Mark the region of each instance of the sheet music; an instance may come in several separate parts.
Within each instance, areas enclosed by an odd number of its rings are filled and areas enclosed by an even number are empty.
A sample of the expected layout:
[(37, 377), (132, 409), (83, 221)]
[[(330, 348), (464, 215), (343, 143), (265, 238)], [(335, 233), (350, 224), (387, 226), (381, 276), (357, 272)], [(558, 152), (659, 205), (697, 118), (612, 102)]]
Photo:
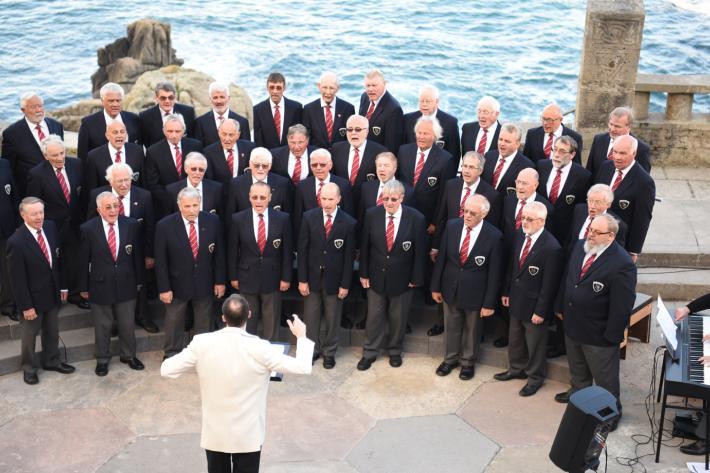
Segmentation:
[(660, 295), (658, 295), (656, 321), (661, 329), (665, 339), (669, 342), (674, 351), (677, 349), (678, 343), (676, 332), (676, 326), (673, 318), (668, 311), (663, 302)]
[[(290, 344), (281, 342), (272, 342), (271, 345), (278, 351), (279, 351), (284, 355), (288, 353), (290, 348)], [(272, 371), (270, 375), (270, 381), (282, 381), (284, 374), (280, 372)]]

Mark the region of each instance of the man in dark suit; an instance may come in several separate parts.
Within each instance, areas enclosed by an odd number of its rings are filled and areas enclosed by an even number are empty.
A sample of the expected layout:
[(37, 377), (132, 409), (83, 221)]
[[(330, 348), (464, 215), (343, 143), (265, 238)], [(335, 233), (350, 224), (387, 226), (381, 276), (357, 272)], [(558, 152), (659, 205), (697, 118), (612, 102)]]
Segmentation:
[[(10, 270), (12, 291), (18, 308), (21, 312), (20, 324), (21, 330), (21, 361), (24, 382), (31, 385), (39, 382), (37, 371), (40, 367), (65, 374), (73, 373), (76, 368), (61, 361), (58, 345), (58, 314), (61, 303), (67, 300), (68, 293), (60, 267), (59, 237), (53, 222), (44, 220), (44, 205), (41, 199), (34, 197), (25, 197), (19, 207), (20, 214), (24, 222), (7, 241), (7, 259)], [(41, 365), (35, 351), (36, 335), (41, 331), (42, 359)]]
[(81, 160), (85, 161), (89, 151), (106, 143), (106, 125), (114, 121), (121, 121), (125, 125), (128, 135), (127, 142), (142, 143), (140, 133), (140, 120), (137, 114), (121, 110), (124, 91), (119, 84), (109, 82), (103, 85), (100, 90), (100, 94), (103, 110), (82, 118), (78, 138), (78, 148), (77, 155)]
[(78, 266), (79, 244), (79, 227), (86, 212), (81, 161), (75, 158), (66, 159), (64, 143), (57, 135), (51, 135), (42, 142), (42, 150), (46, 160), (29, 171), (27, 186), (27, 194), (43, 200), (45, 218), (54, 222), (58, 231), (60, 250), (64, 258), (62, 268), (65, 272), (66, 282), (69, 289), (69, 301), (84, 309), (89, 309), (91, 304), (79, 295), (79, 278), (80, 270)]
[(536, 164), (540, 160), (552, 158), (554, 142), (562, 136), (569, 136), (576, 142), (579, 153), (575, 153), (573, 157), (574, 162), (581, 165), (581, 154), (583, 147), (582, 135), (562, 124), (563, 116), (562, 111), (557, 104), (551, 103), (544, 108), (541, 115), (542, 126), (533, 128), (527, 130), (523, 154)]
[(249, 122), (246, 118), (229, 109), (230, 101), (230, 95), (229, 88), (226, 84), (219, 82), (212, 82), (209, 86), (208, 92), (210, 100), (212, 104), (212, 110), (198, 117), (195, 122), (195, 130), (194, 137), (202, 142), (204, 147), (208, 146), (219, 141), (218, 128), (228, 119), (234, 120), (239, 124), (238, 129), (241, 139), (247, 141), (251, 141)]
[(225, 210), (227, 216), (252, 207), (249, 197), (249, 193), (253, 183), (260, 182), (267, 183), (271, 189), (270, 201), (269, 206), (275, 210), (282, 211), (290, 214), (293, 210), (293, 187), (290, 180), (279, 175), (271, 172), (272, 156), (268, 149), (260, 147), (253, 149), (249, 161), (249, 171), (231, 180), (227, 193), (228, 195)]
[(287, 145), (276, 148), (271, 150), (272, 156), (272, 172), (278, 174), (291, 180), (294, 186), (298, 186), (300, 182), (310, 175), (309, 154), (317, 149), (309, 145), (309, 140), (308, 129), (303, 125), (297, 124), (289, 127), (287, 135)]
[(443, 130), (435, 117), (424, 116), (419, 118), (415, 126), (416, 138), (416, 143), (402, 145), (398, 154), (398, 175), (401, 180), (413, 187), (418, 210), (424, 215), (428, 234), (433, 236), (436, 226), (436, 211), (442, 197), (446, 181), (453, 178), (456, 172), (457, 161), (447, 151), (436, 146), (435, 142), (442, 136)]
[(202, 151), (201, 143), (195, 139), (185, 137), (185, 125), (181, 115), (172, 115), (166, 119), (163, 129), (165, 138), (147, 149), (144, 170), (144, 177), (143, 181), (145, 188), (152, 193), (157, 217), (161, 217), (171, 213), (173, 206), (168, 193), (165, 189), (167, 185), (179, 181), (185, 177), (184, 164), (184, 158), (192, 151)]
[(587, 192), (586, 203), (581, 203), (575, 206), (573, 216), (571, 221), (568, 239), (564, 243), (565, 253), (568, 257), (574, 246), (578, 240), (586, 240), (588, 233), (589, 226), (596, 216), (608, 213), (618, 220), (619, 228), (616, 236), (616, 240), (623, 248), (625, 245), (627, 228), (626, 224), (609, 210), (614, 201), (614, 194), (609, 185), (599, 183), (591, 186)]
[(436, 118), (439, 122), (443, 130), (442, 136), (436, 142), (437, 145), (450, 153), (457, 162), (461, 155), (460, 148), (460, 141), (458, 121), (455, 117), (439, 109), (439, 90), (435, 87), (431, 85), (426, 85), (420, 89), (419, 98), (419, 110), (405, 114), (403, 117), (404, 128), (403, 133), (404, 138), (403, 143), (414, 143), (416, 139), (415, 126), (419, 118), (423, 116), (431, 116)]
[(14, 232), (19, 222), (19, 216), (17, 212), (19, 202), (18, 191), (13, 176), (9, 162), (4, 159), (0, 159), (0, 309), (3, 315), (7, 315), (12, 321), (19, 321), (19, 313), (14, 302), (10, 287), (7, 260), (6, 259), (6, 246), (7, 240)]
[[(397, 157), (392, 153), (388, 151), (383, 151), (375, 156), (376, 175), (377, 179), (363, 182), (360, 192), (360, 201), (358, 205), (357, 210), (359, 229), (362, 225), (366, 212), (371, 208), (379, 206), (383, 204), (383, 192), (385, 184), (394, 179), (397, 171), (398, 165)], [(403, 186), (405, 190), (404, 197), (402, 204), (408, 207), (416, 208), (416, 202), (414, 194), (414, 190), (409, 184), (399, 181)]]
[(85, 188), (88, 193), (98, 187), (102, 187), (108, 184), (105, 177), (107, 168), (114, 163), (126, 162), (134, 172), (132, 178), (136, 184), (140, 183), (143, 164), (145, 158), (142, 146), (134, 143), (127, 142), (127, 134), (125, 126), (122, 122), (115, 121), (107, 125), (106, 130), (107, 143), (91, 150), (88, 154), (85, 164)]
[[(327, 183), (322, 189), (320, 199), (322, 209), (311, 209), (304, 214), (298, 241), (298, 291), (304, 298), (304, 320), (308, 329), (308, 338), (315, 342), (314, 362), (322, 353), (324, 369), (332, 369), (335, 365), (335, 354), (337, 349), (343, 308), (343, 301), (348, 294), (351, 283), (356, 246), (355, 219), (339, 208), (340, 196), (339, 187), (334, 183)], [(320, 340), (321, 318), (325, 317), (325, 335), (321, 344)]]
[(118, 324), (120, 351), (120, 362), (128, 364), (132, 370), (141, 370), (145, 367), (136, 356), (136, 346), (134, 318), (138, 288), (143, 282), (143, 271), (142, 244), (139, 224), (133, 219), (119, 215), (120, 205), (117, 197), (111, 191), (104, 191), (97, 196), (96, 204), (99, 215), (81, 225), (81, 278), (80, 289), (83, 297), (91, 301), (94, 322), (97, 364), (94, 372), (99, 376), (108, 375), (108, 367), (111, 356), (110, 343), (112, 323), (115, 318)]
[(559, 243), (564, 244), (568, 238), (575, 205), (582, 202), (591, 183), (591, 174), (579, 164), (576, 163), (574, 158), (577, 154), (577, 144), (571, 136), (562, 136), (556, 139), (549, 159), (540, 159), (536, 164), (541, 185), (538, 190), (552, 205), (554, 210), (549, 219), (548, 227)]
[(521, 170), (527, 168), (535, 168), (534, 163), (519, 151), (522, 130), (518, 126), (511, 123), (506, 123), (500, 127), (497, 148), (489, 151), (484, 155), (486, 162), (481, 178), (495, 188), (503, 198), (507, 195), (512, 195), (515, 191), (515, 179)]
[(404, 188), (396, 179), (385, 183), (383, 194), (383, 206), (372, 208), (366, 214), (361, 237), (359, 265), (360, 282), (367, 291), (367, 316), (363, 354), (357, 366), (357, 370), (366, 371), (376, 359), (383, 345), (387, 349), (390, 367), (401, 367), (403, 341), (413, 293), (412, 289), (423, 285), (428, 244), (424, 217), (418, 210), (401, 205), (404, 197)]
[(23, 94), (20, 100), (20, 108), (23, 114), (23, 118), (9, 126), (2, 132), (2, 157), (9, 160), (18, 190), (17, 197), (24, 197), (25, 193), (26, 181), (29, 170), (44, 160), (40, 147), (42, 140), (52, 134), (57, 135), (63, 140), (63, 125), (55, 120), (45, 116), (42, 97), (33, 92)]
[(527, 379), (527, 383), (518, 393), (524, 397), (534, 395), (542, 385), (547, 374), (546, 355), (549, 322), (554, 317), (553, 306), (564, 264), (563, 251), (554, 236), (544, 228), (548, 209), (541, 202), (534, 202), (524, 207), (522, 219), (522, 232), (516, 234), (502, 292), (502, 305), (508, 308), (510, 319), (508, 352), (509, 366), (508, 370), (494, 375), (495, 380)]
[(184, 188), (178, 195), (178, 204), (180, 211), (164, 218), (156, 224), (155, 245), (155, 269), (159, 298), (165, 305), (165, 357), (173, 356), (182, 350), (187, 304), (191, 302), (194, 315), (194, 328), (196, 333), (208, 332), (210, 326), (214, 298), (220, 298), (224, 295), (226, 278), (225, 269), (225, 252), (222, 228), (218, 217), (209, 213), (200, 211), (200, 193), (193, 188)]
[(602, 164), (594, 182), (609, 184), (614, 194), (614, 201), (611, 207), (612, 212), (620, 218), (627, 225), (628, 229), (625, 248), (630, 254), (634, 264), (642, 250), (652, 216), (653, 207), (655, 202), (655, 183), (653, 179), (640, 165), (635, 159), (637, 148), (637, 140), (628, 134), (616, 139), (614, 143), (613, 161), (608, 161)]
[(553, 212), (553, 208), (546, 198), (537, 191), (539, 187), (539, 176), (537, 172), (534, 168), (525, 168), (519, 172), (515, 182), (515, 195), (506, 196), (503, 203), (503, 210), (501, 222), (501, 227), (504, 237), (504, 242), (506, 246), (506, 254), (512, 244), (516, 233), (521, 233), (522, 223), (522, 211), (528, 205), (534, 202), (541, 202), (547, 209), (547, 219)]
[(348, 118), (355, 113), (354, 106), (348, 102), (336, 96), (340, 86), (336, 75), (331, 72), (323, 72), (317, 84), (321, 97), (305, 105), (303, 109), (303, 125), (310, 131), (311, 143), (316, 147), (331, 150), (333, 143), (346, 140), (345, 129)]
[(206, 177), (221, 183), (226, 190), (232, 179), (242, 174), (248, 169), (249, 157), (251, 152), (255, 146), (253, 142), (240, 139), (240, 124), (235, 119), (225, 119), (218, 129), (219, 140), (205, 147), (203, 152), (208, 161), (207, 172)]
[(358, 114), (368, 119), (369, 131), (367, 139), (381, 144), (391, 152), (396, 153), (403, 142), (403, 111), (399, 103), (386, 89), (386, 82), (382, 72), (376, 69), (367, 73), (364, 80), (365, 90), (361, 96)]
[[(595, 135), (588, 156), (586, 167), (592, 174), (593, 178), (596, 178), (601, 166), (605, 161), (613, 159), (613, 145), (618, 138), (630, 134), (632, 123), (633, 125), (633, 114), (630, 108), (626, 107), (617, 107), (609, 114), (608, 132)], [(651, 170), (651, 163), (650, 146), (637, 138), (638, 143), (636, 160), (645, 171), (650, 174)]]
[(354, 202), (359, 202), (361, 185), (365, 182), (376, 180), (375, 157), (388, 149), (374, 141), (368, 139), (368, 120), (362, 115), (353, 115), (348, 119), (346, 130), (347, 142), (339, 142), (333, 145), (332, 155), (333, 165), (333, 173), (348, 180), (353, 191)]
[(177, 197), (180, 191), (187, 187), (191, 187), (197, 190), (201, 198), (199, 210), (220, 216), (224, 227), (225, 222), (223, 210), (223, 195), (222, 184), (216, 181), (204, 178), (209, 165), (207, 160), (200, 152), (192, 152), (185, 157), (184, 166), (187, 177), (179, 181), (166, 186), (166, 190), (170, 195), (174, 204), (173, 212), (179, 211), (177, 203)]
[(461, 363), (460, 380), (473, 379), (481, 336), (483, 318), (493, 315), (497, 304), (504, 263), (502, 251), (501, 232), (483, 219), (490, 208), (486, 198), (480, 195), (474, 195), (465, 202), (463, 218), (449, 220), (446, 225), (439, 254), (435, 264), (430, 287), (434, 301), (444, 304), (445, 330), (445, 358), (435, 372), (440, 376), (446, 376)]
[(465, 123), (462, 127), (461, 140), (461, 152), (464, 154), (470, 151), (476, 151), (480, 154), (485, 156), (488, 151), (496, 148), (498, 141), (501, 125), (498, 121), (500, 110), (500, 104), (495, 98), (488, 96), (484, 96), (479, 101), (477, 105), (477, 121)]
[(267, 77), (267, 89), (269, 98), (253, 106), (254, 128), (254, 140), (257, 147), (264, 147), (268, 149), (272, 149), (286, 144), (286, 134), (290, 126), (302, 123), (302, 103), (288, 99), (283, 95), (286, 90), (286, 79), (281, 73), (273, 72)]
[(269, 185), (263, 182), (257, 182), (251, 185), (249, 192), (250, 207), (232, 215), (229, 235), (228, 256), (228, 273), (231, 286), (239, 291), (249, 303), (251, 317), (247, 323), (247, 332), (256, 335), (259, 321), (263, 323), (263, 339), (274, 340), (278, 337), (278, 330), (281, 313), (282, 293), (289, 289), (292, 274), (293, 256), (293, 246), (291, 225), (288, 214), (269, 208), (271, 189)]
[(300, 235), (300, 224), (304, 213), (309, 210), (320, 207), (320, 195), (324, 186), (329, 183), (336, 184), (340, 192), (339, 207), (352, 217), (354, 213), (354, 205), (350, 186), (347, 180), (330, 172), (333, 166), (331, 156), (327, 149), (321, 148), (314, 151), (310, 156), (311, 175), (299, 183), (295, 190), (294, 199), (294, 207), (291, 218), (294, 229), (294, 235)]
[(182, 104), (176, 102), (177, 92), (174, 85), (170, 82), (164, 81), (155, 85), (155, 99), (156, 105), (141, 112), (139, 115), (141, 127), (141, 136), (143, 144), (148, 147), (160, 141), (164, 138), (163, 131), (164, 122), (167, 117), (174, 114), (178, 114), (182, 115), (186, 126), (186, 134), (190, 136), (194, 135), (195, 112), (193, 107), (188, 105)]
[(106, 169), (106, 178), (110, 185), (93, 189), (89, 198), (87, 220), (98, 215), (96, 207), (96, 197), (102, 192), (110, 191), (118, 198), (119, 215), (131, 218), (139, 224), (141, 246), (141, 252), (145, 258), (144, 263), (145, 270), (144, 279), (146, 283), (139, 289), (135, 317), (135, 324), (142, 327), (149, 333), (157, 333), (159, 330), (153, 319), (147, 303), (147, 284), (154, 284), (154, 246), (155, 216), (151, 193), (144, 189), (132, 184), (133, 171), (125, 162), (113, 164)]
[(555, 313), (564, 318), (568, 359), (571, 381), (571, 390), (557, 394), (554, 400), (564, 403), (568, 402), (571, 394), (593, 384), (600, 386), (616, 397), (620, 416), (613, 421), (611, 430), (615, 430), (621, 415), (619, 371), (619, 349), (635, 300), (636, 268), (627, 252), (614, 241), (618, 227), (615, 219), (607, 213), (594, 218), (586, 241), (577, 243), (569, 260), (555, 304)]

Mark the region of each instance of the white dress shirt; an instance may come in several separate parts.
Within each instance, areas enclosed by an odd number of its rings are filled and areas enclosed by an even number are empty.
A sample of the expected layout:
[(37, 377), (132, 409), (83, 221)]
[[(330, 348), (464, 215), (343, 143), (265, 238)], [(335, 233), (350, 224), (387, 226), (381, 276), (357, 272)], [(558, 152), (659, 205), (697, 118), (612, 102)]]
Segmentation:
[(39, 138), (39, 134), (36, 128), (37, 125), (39, 125), (42, 131), (45, 138), (47, 138), (50, 134), (47, 123), (44, 119), (37, 124), (33, 123), (25, 117), (25, 121), (30, 129), (33, 137), (34, 137), (38, 144), (42, 144)]
[[(50, 261), (50, 269), (53, 265), (53, 257), (49, 242), (46, 234), (43, 229), (40, 230), (46, 244)], [(28, 229), (33, 237), (37, 242), (38, 246), (39, 244), (37, 233), (37, 230), (30, 226), (25, 223), (26, 228)]]
[[(487, 140), (485, 148), (484, 153), (490, 150), (493, 143), (493, 136), (494, 136), (498, 126), (498, 122), (496, 120), (487, 130)], [(475, 146), (475, 150), (477, 150), (481, 139), (484, 133), (483, 128), (479, 126), (479, 131), (476, 138)]]
[[(572, 160), (569, 163), (561, 168), (562, 172), (560, 179), (560, 183), (558, 191), (558, 199), (561, 194), (563, 188), (569, 175), (572, 165)], [(547, 181), (546, 186), (547, 195), (549, 196), (555, 179), (556, 178), (558, 169), (553, 165), (549, 176)]]
[[(308, 150), (306, 149), (303, 153), (300, 159), (301, 161), (301, 166), (300, 181), (304, 180), (308, 176), (309, 170), (309, 163)], [(287, 167), (287, 171), (289, 176), (293, 176), (296, 162), (296, 156), (291, 152), (289, 152), (288, 162)]]

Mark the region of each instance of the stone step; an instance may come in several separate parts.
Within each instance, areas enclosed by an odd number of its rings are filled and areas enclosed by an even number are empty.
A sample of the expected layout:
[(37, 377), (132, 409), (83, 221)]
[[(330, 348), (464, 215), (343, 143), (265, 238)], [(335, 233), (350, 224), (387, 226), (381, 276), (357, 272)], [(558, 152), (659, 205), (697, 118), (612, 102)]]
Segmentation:
[(645, 293), (654, 297), (660, 294), (664, 300), (681, 300), (685, 301), (692, 300), (707, 293), (710, 285), (710, 269), (671, 267), (642, 267), (638, 269), (638, 276), (637, 291)]
[[(59, 332), (89, 327), (93, 327), (92, 311), (81, 309), (72, 304), (64, 304), (60, 310), (59, 315)], [(11, 320), (7, 317), (0, 317), (0, 342), (8, 340), (19, 340), (20, 336), (19, 323)]]
[(700, 253), (687, 253), (653, 252), (643, 253), (639, 256), (638, 266), (645, 268), (659, 267), (668, 268), (710, 268), (710, 254)]

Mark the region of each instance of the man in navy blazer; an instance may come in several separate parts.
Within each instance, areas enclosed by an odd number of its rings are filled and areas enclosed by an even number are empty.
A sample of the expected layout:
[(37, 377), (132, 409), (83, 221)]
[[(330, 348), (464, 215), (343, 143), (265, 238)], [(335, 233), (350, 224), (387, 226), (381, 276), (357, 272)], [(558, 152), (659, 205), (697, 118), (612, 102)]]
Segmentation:
[(575, 206), (573, 216), (571, 221), (568, 239), (564, 243), (565, 253), (568, 257), (574, 246), (578, 240), (585, 240), (588, 234), (589, 226), (595, 217), (602, 214), (608, 213), (618, 220), (619, 229), (616, 235), (616, 240), (623, 248), (625, 246), (627, 226), (619, 217), (609, 210), (614, 201), (614, 194), (609, 185), (599, 183), (591, 186), (587, 192), (586, 197), (586, 203), (581, 203)]
[(460, 364), (459, 379), (466, 380), (473, 379), (481, 336), (483, 318), (493, 315), (497, 304), (504, 263), (502, 249), (501, 232), (484, 220), (489, 208), (486, 198), (480, 195), (474, 195), (465, 202), (463, 218), (448, 220), (443, 236), (439, 254), (435, 262), (430, 288), (434, 301), (444, 304), (445, 327), (445, 358), (435, 372), (440, 376), (446, 376)]
[(594, 219), (587, 239), (577, 243), (567, 264), (565, 273), (555, 303), (555, 313), (565, 321), (565, 335), (572, 388), (555, 396), (556, 401), (566, 403), (574, 392), (595, 384), (605, 389), (616, 397), (620, 416), (613, 421), (611, 430), (615, 430), (621, 415), (619, 371), (619, 351), (634, 303), (637, 277), (636, 268), (628, 253), (614, 241), (617, 228), (616, 220), (607, 213)]
[(106, 143), (106, 125), (114, 121), (121, 121), (125, 125), (128, 135), (127, 142), (142, 143), (140, 132), (140, 120), (137, 114), (121, 110), (124, 91), (119, 84), (109, 82), (103, 85), (100, 90), (100, 95), (103, 109), (95, 113), (82, 118), (78, 138), (78, 148), (77, 155), (83, 162), (86, 158), (89, 151)]
[(63, 125), (55, 120), (45, 116), (42, 97), (33, 92), (23, 94), (20, 100), (20, 108), (23, 114), (23, 118), (4, 129), (2, 135), (2, 157), (9, 160), (18, 190), (18, 197), (24, 197), (27, 177), (29, 170), (44, 160), (40, 146), (42, 140), (52, 134), (57, 135), (63, 139)]
[(174, 203), (173, 212), (179, 211), (177, 203), (177, 197), (180, 191), (187, 187), (191, 187), (197, 190), (201, 197), (200, 210), (206, 212), (217, 215), (221, 218), (224, 227), (225, 221), (223, 209), (223, 195), (222, 184), (216, 181), (204, 178), (208, 163), (206, 158), (200, 153), (196, 152), (191, 152), (185, 160), (185, 170), (187, 177), (177, 182), (167, 185), (166, 189)]
[(331, 72), (323, 72), (317, 84), (320, 95), (318, 99), (305, 105), (303, 109), (303, 125), (309, 130), (311, 144), (316, 147), (331, 150), (333, 143), (346, 140), (345, 129), (348, 118), (355, 113), (354, 106), (348, 102), (336, 96), (340, 86), (336, 75)]
[[(589, 152), (586, 167), (592, 174), (595, 179), (601, 167), (605, 161), (614, 159), (612, 153), (614, 144), (619, 137), (629, 135), (633, 121), (633, 114), (630, 108), (626, 107), (617, 107), (609, 114), (608, 132), (596, 134)], [(636, 159), (640, 165), (649, 175), (651, 171), (651, 165), (650, 146), (637, 138), (637, 148)]]
[(289, 99), (284, 96), (286, 89), (286, 79), (281, 73), (271, 72), (267, 79), (267, 89), (269, 98), (253, 106), (254, 128), (254, 141), (257, 147), (264, 147), (268, 149), (272, 149), (286, 144), (286, 135), (289, 128), (293, 125), (302, 123), (302, 103)]
[(220, 126), (218, 132), (219, 140), (204, 148), (203, 153), (208, 161), (206, 178), (220, 182), (226, 191), (232, 179), (244, 173), (248, 167), (249, 159), (251, 152), (255, 146), (253, 142), (240, 139), (240, 124), (235, 120), (230, 118), (225, 120)]
[(113, 319), (117, 320), (120, 350), (120, 361), (129, 365), (130, 369), (141, 370), (145, 367), (136, 356), (136, 346), (134, 317), (139, 286), (143, 285), (143, 269), (142, 244), (139, 224), (133, 219), (118, 215), (120, 208), (118, 199), (111, 191), (104, 191), (97, 196), (96, 205), (99, 215), (81, 225), (81, 255), (80, 259), (81, 275), (80, 289), (82, 296), (91, 302), (94, 322), (97, 365), (94, 372), (99, 376), (105, 376), (108, 372), (108, 367), (111, 357), (110, 342)]
[(155, 243), (155, 271), (160, 301), (165, 304), (165, 342), (164, 347), (165, 357), (173, 356), (183, 349), (185, 318), (188, 302), (192, 305), (194, 316), (194, 329), (197, 334), (209, 331), (215, 297), (220, 298), (224, 295), (226, 278), (223, 231), (218, 217), (209, 213), (200, 211), (200, 193), (193, 188), (184, 188), (178, 195), (178, 204), (180, 211), (164, 218), (156, 224)]
[[(37, 372), (40, 367), (65, 374), (73, 373), (76, 368), (61, 361), (58, 345), (58, 314), (61, 303), (67, 300), (68, 293), (61, 270), (59, 243), (59, 239), (54, 222), (44, 220), (44, 205), (41, 199), (34, 197), (26, 197), (21, 201), (19, 209), (23, 222), (7, 242), (7, 255), (12, 291), (18, 308), (21, 312), (20, 324), (21, 330), (21, 361), (24, 383), (36, 385), (39, 381)], [(42, 357), (41, 364), (35, 351), (36, 336), (41, 331)]]
[[(356, 220), (338, 207), (340, 200), (339, 187), (334, 183), (327, 183), (322, 189), (320, 198), (321, 208), (308, 210), (303, 216), (303, 221), (298, 239), (298, 291), (304, 298), (304, 320), (308, 329), (308, 337), (315, 342), (314, 361), (322, 354), (324, 368), (331, 369), (335, 366), (335, 354), (337, 349), (343, 308), (343, 301), (348, 294), (351, 283), (356, 245)], [(321, 318), (325, 319), (325, 335), (322, 342), (320, 336)]]
[(308, 129), (303, 125), (297, 124), (289, 127), (287, 135), (287, 145), (278, 147), (271, 150), (272, 158), (272, 164), (271, 171), (291, 180), (295, 187), (303, 180), (310, 175), (310, 168), (309, 161), (311, 152), (315, 151), (315, 147), (309, 145), (309, 140)]
[(562, 125), (563, 116), (562, 111), (557, 104), (551, 103), (544, 108), (541, 115), (542, 126), (533, 128), (527, 130), (523, 154), (535, 163), (552, 157), (554, 142), (562, 136), (569, 136), (576, 142), (579, 153), (575, 153), (573, 157), (574, 162), (581, 165), (581, 154), (583, 147), (582, 135), (573, 130)]
[(186, 134), (190, 136), (194, 135), (195, 112), (193, 107), (188, 105), (182, 104), (176, 102), (177, 92), (174, 85), (166, 80), (155, 85), (155, 99), (156, 105), (140, 112), (139, 117), (140, 118), (142, 143), (147, 147), (151, 146), (164, 138), (163, 131), (163, 125), (166, 117), (174, 114), (178, 114), (182, 115), (186, 125)]
[(418, 210), (424, 215), (428, 234), (433, 236), (435, 229), (436, 223), (436, 212), (442, 198), (444, 188), (447, 181), (455, 176), (456, 172), (457, 161), (447, 151), (436, 146), (435, 142), (442, 136), (443, 130), (435, 117), (424, 116), (419, 118), (415, 126), (416, 132), (416, 143), (402, 145), (398, 153), (398, 168), (397, 172), (400, 179), (413, 187)]
[(269, 208), (271, 189), (269, 185), (263, 182), (257, 182), (251, 185), (249, 192), (250, 207), (232, 215), (229, 234), (228, 257), (228, 276), (232, 287), (240, 292), (248, 302), (252, 314), (247, 324), (247, 332), (256, 335), (260, 318), (263, 324), (263, 339), (274, 340), (278, 337), (279, 322), (281, 314), (282, 293), (289, 289), (292, 275), (293, 257), (293, 243), (291, 225), (288, 214)]
[(383, 345), (388, 352), (390, 367), (401, 367), (403, 342), (414, 288), (424, 285), (428, 244), (424, 217), (419, 211), (402, 205), (405, 189), (396, 179), (385, 183), (383, 194), (383, 206), (372, 208), (366, 213), (360, 244), (359, 271), (361, 285), (367, 291), (367, 314), (363, 354), (357, 366), (357, 370), (366, 371), (376, 359)]
[(553, 214), (553, 208), (546, 198), (537, 191), (539, 187), (539, 176), (536, 170), (532, 168), (525, 168), (519, 172), (515, 182), (516, 193), (513, 195), (506, 196), (503, 203), (503, 211), (502, 215), (501, 226), (507, 251), (515, 238), (515, 234), (520, 233), (522, 228), (522, 211), (528, 205), (534, 202), (541, 202), (547, 209), (547, 217)]
[(571, 225), (575, 205), (584, 201), (587, 191), (591, 184), (591, 174), (579, 164), (573, 161), (578, 152), (577, 144), (571, 136), (561, 136), (555, 140), (550, 159), (540, 159), (536, 164), (539, 175), (540, 186), (537, 191), (552, 204), (554, 211), (548, 218), (548, 227), (557, 240), (562, 244), (567, 241)]
[(376, 69), (367, 73), (364, 80), (365, 91), (361, 95), (359, 110), (359, 115), (366, 117), (369, 125), (369, 132), (366, 139), (379, 143), (393, 153), (397, 152), (403, 141), (403, 111), (398, 101), (386, 89), (386, 82), (382, 72)]
[(419, 118), (423, 116), (433, 116), (438, 120), (443, 130), (442, 136), (437, 140), (436, 145), (449, 152), (457, 162), (461, 155), (459, 129), (457, 118), (439, 109), (439, 90), (435, 87), (431, 85), (425, 85), (420, 89), (419, 98), (419, 110), (405, 114), (403, 117), (404, 128), (403, 133), (404, 138), (402, 143), (414, 143), (416, 139), (415, 126)]
[(194, 137), (202, 142), (204, 147), (208, 146), (219, 141), (218, 128), (228, 119), (235, 120), (239, 125), (238, 129), (242, 140), (251, 141), (249, 122), (246, 118), (229, 109), (230, 101), (230, 95), (229, 88), (226, 84), (219, 82), (213, 82), (209, 85), (208, 92), (212, 106), (212, 110), (198, 117), (195, 122), (195, 130)]
[(516, 234), (512, 247), (512, 253), (504, 281), (501, 300), (503, 306), (508, 308), (510, 319), (508, 352), (509, 366), (507, 371), (494, 375), (495, 380), (527, 379), (527, 383), (518, 393), (524, 397), (534, 395), (542, 385), (547, 374), (546, 353), (549, 323), (554, 316), (553, 307), (563, 269), (564, 259), (563, 251), (554, 236), (544, 228), (548, 209), (538, 201), (524, 207), (522, 219), (522, 232)]
[(106, 175), (106, 170), (111, 164), (123, 162), (128, 164), (134, 172), (132, 178), (136, 184), (140, 184), (143, 164), (145, 158), (142, 146), (134, 143), (127, 142), (127, 132), (123, 123), (116, 121), (107, 125), (106, 130), (107, 143), (91, 150), (88, 154), (85, 164), (85, 186), (88, 193), (98, 187), (107, 186)]
[(515, 191), (515, 179), (521, 170), (527, 168), (535, 168), (534, 164), (523, 154), (519, 150), (522, 131), (518, 126), (511, 123), (506, 123), (500, 127), (499, 136), (497, 143), (497, 148), (492, 149), (485, 154), (486, 163), (481, 178), (495, 188), (503, 198), (507, 195), (513, 195)]
[(185, 178), (184, 161), (188, 154), (193, 151), (202, 152), (202, 145), (198, 140), (185, 137), (185, 125), (181, 115), (172, 115), (166, 119), (163, 130), (165, 138), (147, 149), (144, 170), (144, 187), (151, 192), (153, 196), (156, 214), (160, 217), (171, 213), (173, 205), (165, 188), (170, 184)]
[(0, 159), (0, 309), (3, 315), (7, 315), (11, 320), (18, 321), (19, 315), (10, 288), (8, 269), (6, 257), (6, 244), (7, 240), (14, 232), (20, 220), (17, 211), (19, 203), (18, 190), (15, 183), (9, 162), (4, 159)]
[(627, 225), (628, 229), (625, 248), (631, 255), (634, 264), (642, 250), (652, 216), (653, 207), (655, 202), (655, 183), (653, 179), (640, 165), (635, 159), (637, 148), (637, 140), (628, 134), (616, 139), (614, 143), (613, 161), (608, 161), (602, 164), (594, 182), (610, 185), (614, 195), (614, 201), (611, 207), (612, 212), (616, 215)]
[(461, 140), (461, 152), (464, 154), (470, 151), (475, 151), (484, 156), (490, 150), (495, 150), (498, 142), (501, 125), (498, 119), (500, 112), (500, 104), (495, 98), (488, 96), (484, 96), (477, 102), (477, 121), (465, 123), (462, 127)]
[[(376, 171), (376, 180), (363, 182), (360, 191), (360, 201), (357, 208), (358, 229), (362, 227), (366, 213), (369, 209), (383, 204), (383, 192), (385, 184), (394, 179), (397, 171), (398, 164), (397, 157), (392, 153), (388, 151), (383, 151), (377, 155), (375, 159)], [(405, 189), (404, 198), (402, 204), (408, 207), (417, 208), (414, 193), (414, 189), (403, 181), (399, 181)]]

